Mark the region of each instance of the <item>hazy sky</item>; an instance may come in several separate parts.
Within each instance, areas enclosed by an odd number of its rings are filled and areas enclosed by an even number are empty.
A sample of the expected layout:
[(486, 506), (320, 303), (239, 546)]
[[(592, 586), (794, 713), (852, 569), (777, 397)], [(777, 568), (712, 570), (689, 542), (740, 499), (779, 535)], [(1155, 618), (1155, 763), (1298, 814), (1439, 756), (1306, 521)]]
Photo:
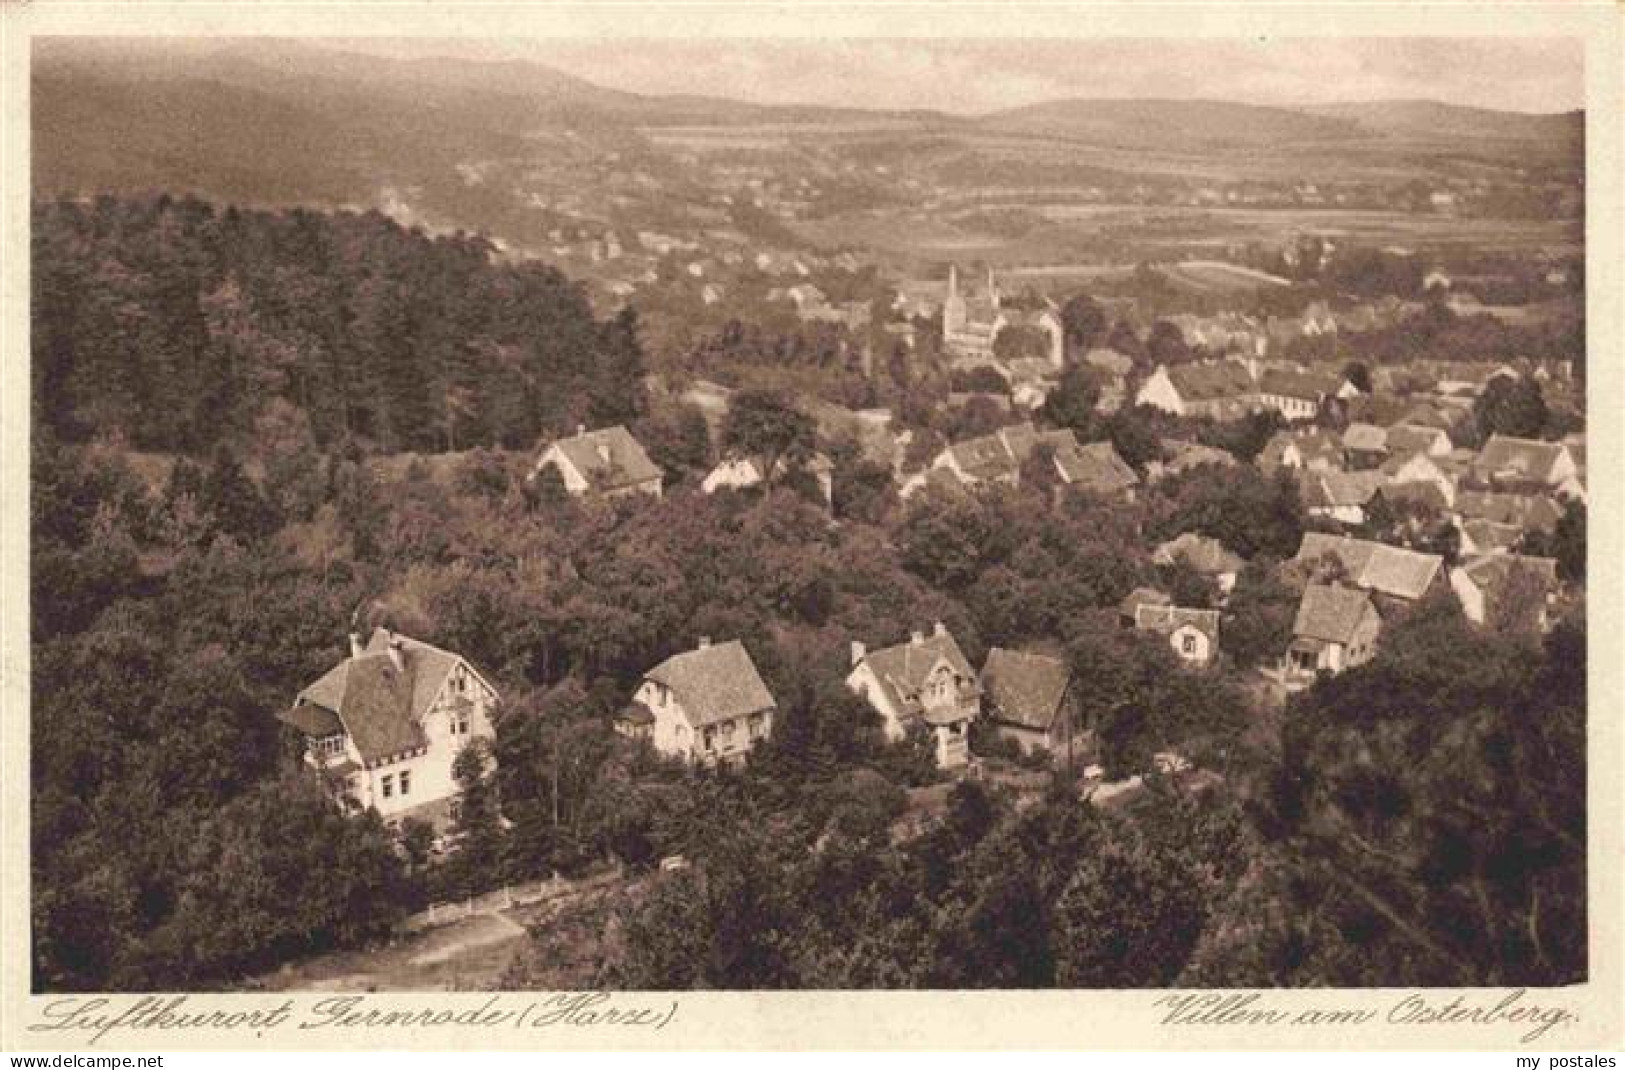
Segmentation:
[(1412, 38), (1373, 39), (1161, 40), (1142, 39), (1004, 40), (731, 40), (534, 40), (406, 39), (330, 42), (341, 47), (399, 56), (434, 55), (535, 60), (606, 86), (644, 93), (700, 93), (767, 103), (801, 103), (977, 112), (1060, 98), (1152, 97), (1221, 99), (1272, 106), (1422, 97), (1462, 105), (1532, 112), (1564, 111), (1583, 105), (1583, 43), (1578, 39)]

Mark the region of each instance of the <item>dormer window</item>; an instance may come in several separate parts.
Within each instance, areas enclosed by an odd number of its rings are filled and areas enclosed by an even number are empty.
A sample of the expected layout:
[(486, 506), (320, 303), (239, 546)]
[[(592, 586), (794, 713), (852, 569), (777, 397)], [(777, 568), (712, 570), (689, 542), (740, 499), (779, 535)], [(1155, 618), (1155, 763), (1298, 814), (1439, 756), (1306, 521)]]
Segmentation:
[(310, 740), (310, 750), (318, 757), (323, 758), (341, 757), (345, 752), (345, 737), (343, 733), (337, 733), (332, 735)]

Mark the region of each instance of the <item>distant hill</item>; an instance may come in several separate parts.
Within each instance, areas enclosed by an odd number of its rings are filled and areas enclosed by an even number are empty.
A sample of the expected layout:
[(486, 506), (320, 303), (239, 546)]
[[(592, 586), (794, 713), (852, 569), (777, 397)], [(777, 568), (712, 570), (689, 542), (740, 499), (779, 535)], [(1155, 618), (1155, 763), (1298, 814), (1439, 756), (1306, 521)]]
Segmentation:
[(1126, 148), (1186, 151), (1203, 147), (1270, 147), (1285, 143), (1345, 140), (1363, 135), (1358, 123), (1346, 117), (1308, 114), (1297, 110), (1232, 103), (1189, 100), (1097, 100), (1082, 99), (1047, 102), (993, 113), (981, 119), (982, 126)]
[(1425, 100), (1338, 103), (1301, 109), (1306, 114), (1353, 122), (1371, 134), (1541, 141), (1557, 141), (1578, 137), (1583, 131), (1583, 113), (1527, 114), (1466, 107)]

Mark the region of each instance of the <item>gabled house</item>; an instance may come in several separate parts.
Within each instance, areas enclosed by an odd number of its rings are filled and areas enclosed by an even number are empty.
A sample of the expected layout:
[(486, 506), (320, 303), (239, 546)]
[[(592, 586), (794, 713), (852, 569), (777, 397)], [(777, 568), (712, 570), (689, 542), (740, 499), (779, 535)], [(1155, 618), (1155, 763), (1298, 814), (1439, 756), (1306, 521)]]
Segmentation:
[(1447, 454), (1442, 455), (1420, 451), (1393, 453), (1377, 470), (1382, 474), (1384, 486), (1391, 487), (1420, 484), (1429, 484), (1435, 488), (1440, 497), (1448, 507), (1456, 500), (1458, 482)]
[(1054, 460), (1061, 482), (1067, 486), (1103, 496), (1133, 498), (1140, 481), (1138, 476), (1116, 451), (1112, 442), (1104, 441), (1078, 445), (1071, 431), (1055, 431), (1041, 435), (1038, 443), (1050, 445), (1054, 451)]
[(1515, 494), (1511, 493), (1463, 490), (1457, 495), (1454, 508), (1462, 528), (1472, 522), (1485, 522), (1514, 529), (1520, 536), (1526, 532), (1553, 533), (1563, 514), (1563, 507), (1552, 497), (1542, 494)]
[(694, 650), (673, 655), (645, 673), (633, 701), (648, 713), (621, 717), (628, 726), (640, 722), (647, 727), (647, 737), (659, 753), (693, 762), (713, 763), (741, 758), (771, 733), (776, 704), (743, 644), (737, 640), (716, 644), (702, 637)]
[(983, 714), (999, 736), (1015, 741), (1026, 754), (1042, 751), (1058, 757), (1067, 755), (1075, 739), (1077, 711), (1070, 666), (1061, 658), (994, 647), (990, 650), (979, 679), (983, 698)]
[(1443, 558), (1363, 539), (1309, 532), (1303, 536), (1295, 562), (1311, 567), (1329, 557), (1337, 562), (1348, 584), (1402, 603), (1414, 603), (1423, 597), (1441, 576)]
[(1153, 563), (1162, 566), (1172, 566), (1182, 560), (1199, 573), (1213, 580), (1222, 595), (1227, 595), (1233, 590), (1238, 575), (1245, 563), (1240, 556), (1228, 550), (1219, 540), (1193, 532), (1187, 532), (1158, 546), (1153, 553)]
[(611, 498), (640, 493), (661, 497), (663, 472), (649, 458), (643, 448), (624, 427), (617, 425), (590, 431), (583, 426), (578, 428), (576, 435), (555, 440), (540, 456), (529, 478), (534, 481), (546, 467), (553, 466), (562, 478), (566, 491), (575, 497), (592, 496)]
[[(964, 487), (990, 484), (1019, 485), (1022, 467), (1041, 445), (1052, 452), (1055, 475), (1061, 484), (1107, 495), (1132, 496), (1139, 482), (1138, 476), (1118, 455), (1109, 442), (1080, 445), (1070, 430), (1038, 431), (1026, 421), (985, 435), (951, 444), (935, 458), (931, 467), (948, 473)], [(900, 492), (906, 497), (925, 482), (918, 479), (905, 483)]]
[(1277, 410), (1288, 422), (1300, 422), (1314, 419), (1324, 401), (1335, 395), (1341, 382), (1332, 378), (1285, 368), (1272, 368), (1264, 371), (1259, 378), (1256, 391), (1258, 407)]
[(907, 642), (870, 652), (861, 641), (852, 643), (852, 668), (846, 681), (848, 687), (867, 701), (880, 714), (887, 739), (902, 740), (911, 724), (922, 723), (932, 731), (938, 765), (944, 768), (961, 766), (969, 761), (968, 732), (982, 701), (979, 680), (953, 637), (939, 621), (929, 635), (914, 631)]
[(1135, 398), (1136, 404), (1148, 405), (1177, 416), (1203, 416), (1221, 420), (1235, 419), (1255, 408), (1257, 396), (1252, 375), (1245, 363), (1233, 360), (1216, 361), (1168, 366), (1160, 364), (1142, 384)]
[(1308, 515), (1332, 519), (1347, 525), (1358, 525), (1364, 523), (1367, 507), (1384, 483), (1384, 476), (1378, 471), (1343, 472), (1339, 471), (1314, 472), (1304, 471), (1299, 473), (1300, 495)]
[(1378, 467), (1388, 455), (1387, 431), (1382, 427), (1366, 423), (1355, 422), (1350, 424), (1343, 433), (1342, 442), (1349, 467), (1356, 469), (1368, 469)]
[(1165, 637), (1176, 655), (1190, 665), (1207, 665), (1218, 651), (1220, 615), (1218, 611), (1170, 606), (1142, 605), (1136, 609), (1135, 626), (1137, 630), (1152, 631)]
[(1550, 626), (1549, 608), (1555, 600), (1559, 585), (1555, 560), (1507, 553), (1495, 553), (1474, 558), (1451, 571), (1450, 582), (1468, 620), (1479, 625), (1492, 621), (1499, 612), (1511, 612), (1505, 601), (1518, 586), (1526, 586), (1533, 614), (1526, 624), (1534, 630), (1545, 632)]
[[(765, 482), (768, 464), (764, 459), (752, 457), (725, 457), (710, 471), (702, 482), (701, 488), (704, 493), (711, 494), (723, 489), (739, 490), (758, 486)], [(792, 466), (781, 458), (774, 462), (775, 478), (782, 479), (790, 470), (805, 471), (816, 483), (826, 508), (833, 507), (833, 463), (823, 453), (815, 453), (805, 461)]]
[(1420, 453), (1435, 457), (1447, 456), (1454, 447), (1447, 432), (1443, 428), (1401, 423), (1387, 428), (1386, 444), (1389, 452), (1395, 456)]
[(1380, 618), (1367, 592), (1337, 585), (1311, 584), (1305, 589), (1293, 626), (1292, 637), (1281, 666), (1283, 682), (1290, 688), (1308, 686), (1318, 672), (1325, 671), (1335, 674), (1364, 663), (1374, 655), (1381, 628)]
[(1470, 471), (1471, 477), (1477, 485), (1496, 489), (1521, 490), (1547, 489), (1561, 496), (1584, 500), (1584, 489), (1578, 478), (1578, 467), (1566, 444), (1519, 438), (1497, 434), (1491, 436), (1472, 463)]
[(464, 657), (379, 627), (364, 644), (358, 634), (350, 637), (351, 655), (297, 694), (292, 706), (277, 717), (305, 738), (305, 762), (320, 774), (330, 793), (349, 811), (375, 809), (392, 825), (409, 816), (443, 829), (450, 825), (459, 787), (451, 771), (457, 756), (473, 739), (493, 739), (492, 714), (498, 702), (497, 690)]
[(1162, 439), (1161, 445), (1165, 459), (1148, 461), (1146, 467), (1148, 481), (1153, 483), (1207, 465), (1222, 467), (1236, 467), (1239, 463), (1233, 454), (1228, 451), (1211, 447), (1190, 440)]
[(1272, 436), (1258, 456), (1257, 465), (1265, 475), (1272, 476), (1281, 469), (1292, 469), (1314, 471), (1327, 471), (1342, 470), (1344, 463), (1344, 452), (1341, 441), (1336, 435), (1327, 431), (1295, 432), (1281, 431)]

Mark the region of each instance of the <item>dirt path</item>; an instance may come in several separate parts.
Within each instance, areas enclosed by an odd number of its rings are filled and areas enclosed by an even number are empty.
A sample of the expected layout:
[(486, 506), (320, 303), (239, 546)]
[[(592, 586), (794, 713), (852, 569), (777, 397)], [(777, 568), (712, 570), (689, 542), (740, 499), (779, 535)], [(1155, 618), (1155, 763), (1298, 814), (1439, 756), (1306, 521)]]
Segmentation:
[(517, 955), (529, 946), (529, 925), (546, 919), (585, 896), (604, 895), (625, 882), (619, 874), (604, 874), (577, 881), (548, 881), (513, 889), (508, 895), (487, 896), (461, 908), (437, 908), (437, 921), (431, 925), (426, 912), (407, 920), (390, 943), (368, 949), (334, 952), (309, 958), (253, 980), (248, 987), (263, 990), (381, 991), (486, 990), (495, 989)]

